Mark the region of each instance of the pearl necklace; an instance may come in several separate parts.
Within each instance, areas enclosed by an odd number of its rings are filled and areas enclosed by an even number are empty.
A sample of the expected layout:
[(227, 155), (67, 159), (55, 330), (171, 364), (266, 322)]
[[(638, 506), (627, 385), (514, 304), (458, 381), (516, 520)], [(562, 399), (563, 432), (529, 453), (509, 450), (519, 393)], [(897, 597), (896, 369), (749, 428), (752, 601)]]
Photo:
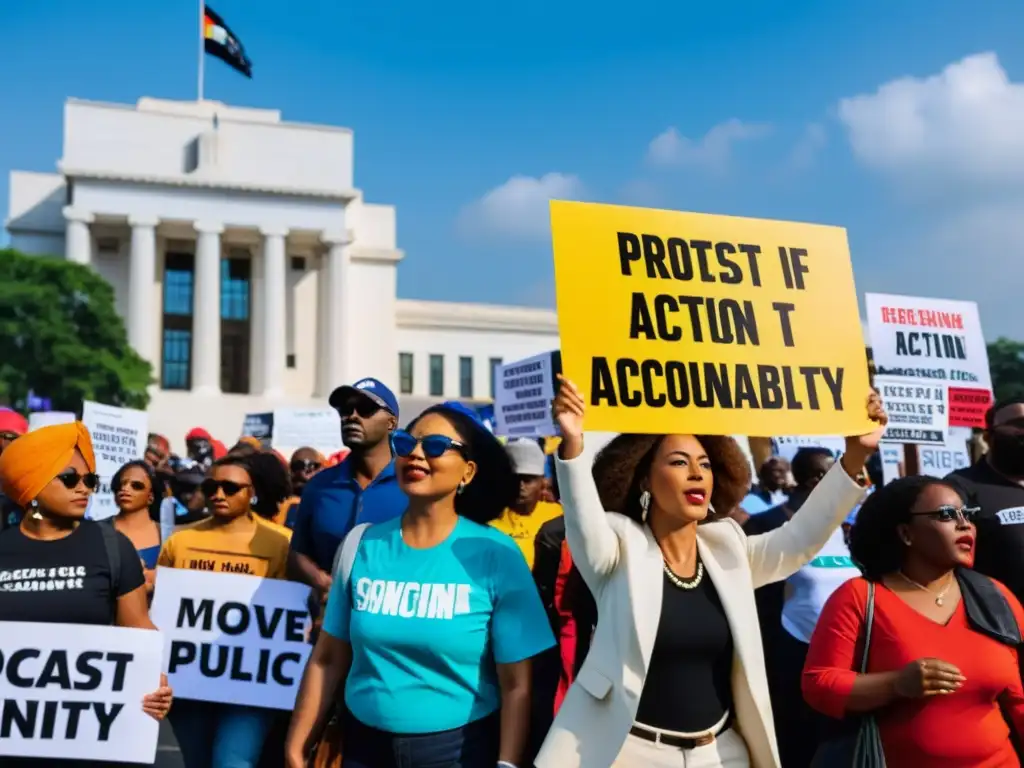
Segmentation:
[(693, 590), (701, 583), (704, 573), (703, 563), (698, 560), (694, 576), (688, 579), (683, 579), (676, 575), (669, 566), (668, 562), (663, 560), (663, 566), (665, 574), (673, 584), (677, 588), (685, 590)]
[(942, 606), (946, 595), (950, 589), (954, 580), (950, 579), (948, 583), (943, 588), (937, 592), (907, 577), (902, 571), (897, 571), (898, 575), (905, 581), (911, 585), (934, 596), (935, 602), (937, 606)]

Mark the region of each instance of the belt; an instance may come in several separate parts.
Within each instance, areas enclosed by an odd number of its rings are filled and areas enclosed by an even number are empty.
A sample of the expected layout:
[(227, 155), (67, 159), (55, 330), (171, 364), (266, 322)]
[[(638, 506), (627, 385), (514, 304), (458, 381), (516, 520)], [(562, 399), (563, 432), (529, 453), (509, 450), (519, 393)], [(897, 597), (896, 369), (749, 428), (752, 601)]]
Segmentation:
[(630, 734), (647, 741), (685, 750), (713, 744), (718, 735), (731, 728), (733, 717), (731, 712), (723, 724), (717, 728), (695, 736), (679, 736), (662, 733), (639, 724), (634, 724), (630, 729)]

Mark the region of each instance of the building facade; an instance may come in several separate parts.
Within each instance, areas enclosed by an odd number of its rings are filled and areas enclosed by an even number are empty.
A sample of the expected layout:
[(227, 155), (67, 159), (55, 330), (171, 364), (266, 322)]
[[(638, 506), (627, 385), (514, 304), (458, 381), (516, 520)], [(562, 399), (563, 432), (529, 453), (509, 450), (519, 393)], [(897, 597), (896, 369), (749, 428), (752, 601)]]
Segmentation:
[(404, 255), (397, 245), (395, 207), (366, 202), (353, 180), (353, 134), (349, 129), (283, 122), (278, 111), (235, 108), (215, 102), (175, 102), (144, 98), (133, 106), (70, 100), (65, 104), (63, 151), (55, 173), (11, 172), (8, 226), (12, 247), (31, 254), (58, 255), (93, 268), (111, 284), (132, 346), (152, 364), (155, 378), (150, 408), (151, 427), (179, 443), (190, 426), (202, 425), (226, 442), (237, 438), (245, 414), (285, 405), (322, 405), (333, 386), (369, 375), (383, 379), (412, 405), (443, 398), (490, 399), (495, 364), (558, 348), (557, 321), (552, 310), (398, 299), (396, 274)]

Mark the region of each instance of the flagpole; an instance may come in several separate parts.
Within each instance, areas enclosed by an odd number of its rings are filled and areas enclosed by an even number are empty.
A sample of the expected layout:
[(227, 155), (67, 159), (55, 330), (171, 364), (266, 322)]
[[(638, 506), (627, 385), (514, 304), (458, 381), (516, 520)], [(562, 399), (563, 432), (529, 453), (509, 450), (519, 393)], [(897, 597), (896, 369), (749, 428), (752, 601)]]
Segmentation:
[(199, 0), (199, 36), (198, 43), (199, 47), (198, 54), (198, 101), (203, 101), (204, 97), (204, 73), (205, 51), (205, 27), (204, 23), (205, 11), (205, 0)]

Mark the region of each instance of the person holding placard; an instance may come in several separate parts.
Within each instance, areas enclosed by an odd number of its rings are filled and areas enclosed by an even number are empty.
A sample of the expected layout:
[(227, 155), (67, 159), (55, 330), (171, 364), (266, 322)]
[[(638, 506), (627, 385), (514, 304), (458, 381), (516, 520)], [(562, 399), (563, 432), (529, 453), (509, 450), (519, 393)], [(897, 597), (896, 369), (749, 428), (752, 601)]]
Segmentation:
[(878, 395), (872, 394), (866, 410), (880, 428), (866, 435), (848, 438), (842, 462), (827, 473), (792, 520), (773, 532), (748, 538), (732, 519), (716, 519), (715, 510), (732, 510), (749, 488), (749, 463), (732, 438), (723, 436), (622, 434), (611, 441), (595, 458), (584, 453), (584, 399), (574, 384), (564, 378), (552, 407), (563, 436), (557, 466), (569, 544), (575, 563), (597, 600), (597, 625), (588, 656), (562, 704), (537, 759), (537, 768), (622, 768), (694, 765), (710, 768), (780, 768), (753, 589), (788, 577), (813, 558), (864, 494), (855, 479), (877, 445), (887, 420)]
[[(0, 533), (0, 633), (4, 622), (37, 622), (61, 624), (109, 625), (156, 630), (150, 620), (142, 565), (133, 544), (113, 527), (84, 519), (89, 500), (99, 484), (90, 433), (80, 421), (41, 428), (16, 440), (0, 456), (0, 482), (4, 493), (26, 513), (19, 524)], [(159, 688), (141, 702), (145, 712), (160, 721), (171, 709), (172, 692), (163, 679)], [(0, 762), (5, 768), (85, 765), (76, 761), (3, 757)]]
[[(239, 574), (263, 578), (285, 579), (289, 540), (286, 530), (263, 518), (254, 511), (259, 499), (254, 487), (254, 471), (246, 458), (229, 456), (214, 462), (200, 486), (211, 516), (174, 533), (164, 544), (158, 560), (158, 566)], [(258, 765), (266, 737), (275, 717), (275, 710), (190, 700), (180, 702), (170, 720), (187, 768), (254, 768)]]
[(342, 693), (347, 709), (341, 747), (344, 768), (417, 768), (458, 765), (462, 768), (523, 768), (530, 721), (531, 659), (555, 643), (527, 564), (513, 540), (488, 525), (515, 499), (519, 486), (505, 450), (473, 412), (458, 402), (433, 406), (392, 439), (399, 483), (408, 498), (408, 509), (397, 519), (354, 528), (342, 546), (338, 577), (333, 581), (322, 631), (308, 663), (297, 700), (286, 748), (287, 768), (303, 768), (312, 743), (337, 696)]

